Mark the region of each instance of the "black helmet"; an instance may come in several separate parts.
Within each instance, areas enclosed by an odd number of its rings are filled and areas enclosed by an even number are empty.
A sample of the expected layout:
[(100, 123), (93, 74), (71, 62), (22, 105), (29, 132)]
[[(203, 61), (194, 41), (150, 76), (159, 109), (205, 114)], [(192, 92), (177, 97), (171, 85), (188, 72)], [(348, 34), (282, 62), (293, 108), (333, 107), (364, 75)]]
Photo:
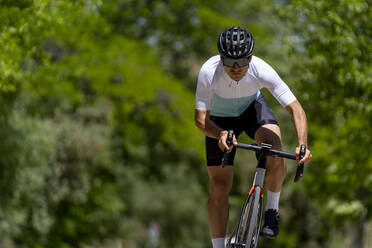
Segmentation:
[(237, 26), (232, 27), (224, 30), (219, 36), (217, 44), (219, 52), (222, 56), (237, 59), (235, 58), (247, 57), (251, 55), (253, 51), (254, 45), (254, 40), (252, 34), (244, 29)]

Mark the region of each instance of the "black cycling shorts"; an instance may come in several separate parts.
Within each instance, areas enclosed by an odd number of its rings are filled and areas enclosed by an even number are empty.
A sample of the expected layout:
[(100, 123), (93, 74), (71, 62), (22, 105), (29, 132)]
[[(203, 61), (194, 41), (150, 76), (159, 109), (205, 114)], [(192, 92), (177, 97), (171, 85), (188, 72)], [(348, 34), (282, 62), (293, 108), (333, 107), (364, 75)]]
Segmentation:
[[(234, 130), (236, 138), (244, 131), (250, 138), (254, 139), (254, 135), (260, 126), (267, 124), (274, 124), (279, 125), (272, 111), (267, 102), (261, 93), (258, 98), (238, 117), (224, 117), (210, 116), (209, 118), (213, 121), (220, 127), (225, 130)], [(218, 145), (218, 140), (207, 136), (206, 139), (206, 150), (207, 166), (213, 166), (220, 165), (223, 154), (221, 150)], [(227, 165), (233, 165), (236, 150), (235, 146), (231, 152), (230, 152)]]

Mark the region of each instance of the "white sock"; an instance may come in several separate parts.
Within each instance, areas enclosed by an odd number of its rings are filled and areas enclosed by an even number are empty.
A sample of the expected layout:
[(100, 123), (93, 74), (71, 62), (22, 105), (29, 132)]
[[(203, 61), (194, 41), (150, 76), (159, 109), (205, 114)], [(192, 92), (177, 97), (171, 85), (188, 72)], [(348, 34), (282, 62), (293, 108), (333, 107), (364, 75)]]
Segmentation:
[(225, 248), (225, 238), (223, 237), (221, 238), (216, 238), (212, 239), (213, 247), (214, 248)]
[(280, 191), (278, 192), (274, 192), (267, 190), (267, 199), (266, 206), (265, 210), (272, 209), (278, 211), (279, 207)]

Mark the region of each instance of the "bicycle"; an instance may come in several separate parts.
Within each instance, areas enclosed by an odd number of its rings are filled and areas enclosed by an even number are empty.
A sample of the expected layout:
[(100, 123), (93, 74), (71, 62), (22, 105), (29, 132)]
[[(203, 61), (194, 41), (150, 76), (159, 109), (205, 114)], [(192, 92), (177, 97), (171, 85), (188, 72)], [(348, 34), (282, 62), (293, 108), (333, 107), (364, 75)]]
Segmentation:
[[(244, 203), (239, 220), (227, 243), (226, 248), (257, 248), (261, 227), (263, 208), (263, 196), (264, 198), (263, 189), (264, 180), (266, 169), (266, 160), (267, 156), (277, 156), (289, 159), (296, 160), (296, 154), (286, 152), (272, 149), (270, 144), (261, 143), (261, 147), (254, 143), (252, 144), (239, 143), (238, 141), (237, 148), (240, 148), (255, 151), (258, 162), (252, 186)], [(303, 171), (304, 165), (300, 164), (297, 169), (294, 181), (297, 182), (303, 177)], [(228, 131), (227, 145), (230, 146), (232, 143), (233, 135), (234, 133), (232, 129)], [(221, 164), (221, 168), (226, 165), (228, 154), (225, 149)], [(306, 147), (305, 145), (301, 145), (300, 150), (300, 160), (305, 155)]]

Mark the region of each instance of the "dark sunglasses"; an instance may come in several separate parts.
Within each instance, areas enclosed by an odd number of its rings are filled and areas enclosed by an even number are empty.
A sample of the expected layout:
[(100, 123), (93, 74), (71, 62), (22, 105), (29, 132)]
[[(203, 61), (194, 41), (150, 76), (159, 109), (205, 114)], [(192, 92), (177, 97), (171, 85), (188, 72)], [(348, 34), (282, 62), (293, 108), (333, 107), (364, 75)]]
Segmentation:
[(226, 57), (222, 57), (222, 61), (224, 66), (233, 67), (235, 63), (237, 63), (239, 67), (243, 67), (248, 65), (250, 61), (250, 57), (245, 57), (237, 59), (234, 59)]

